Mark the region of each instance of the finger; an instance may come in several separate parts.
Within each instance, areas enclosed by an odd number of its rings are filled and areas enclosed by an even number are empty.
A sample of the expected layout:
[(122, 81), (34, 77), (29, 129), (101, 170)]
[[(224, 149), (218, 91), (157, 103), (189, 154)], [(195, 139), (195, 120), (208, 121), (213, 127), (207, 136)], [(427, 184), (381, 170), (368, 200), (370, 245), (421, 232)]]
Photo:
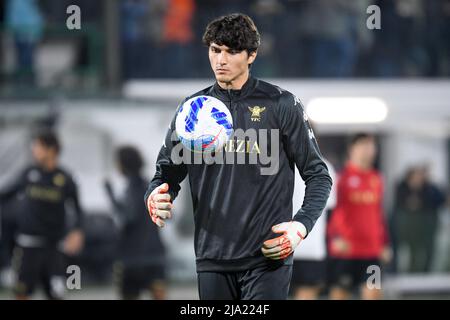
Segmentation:
[(172, 209), (173, 206), (172, 205), (170, 202), (155, 202), (153, 207), (157, 209), (168, 210)]
[(166, 210), (155, 210), (155, 213), (154, 214), (158, 217), (162, 219), (170, 219), (171, 217), (171, 212)]
[(284, 244), (270, 249), (262, 248), (263, 252), (267, 253), (265, 254), (269, 256), (270, 256), (278, 254), (282, 255), (284, 253), (288, 251), (292, 251), (292, 248), (290, 244), (286, 244), (286, 243)]
[(261, 251), (262, 251), (264, 255), (268, 255), (276, 253), (282, 250), (281, 246), (277, 246), (272, 248), (267, 248), (263, 246), (261, 249)]
[(267, 256), (265, 257), (275, 260), (283, 259), (289, 256), (292, 252), (291, 248), (287, 248), (277, 253), (265, 255)]
[(169, 194), (167, 193), (163, 193), (165, 194), (157, 194), (153, 195), (152, 201), (155, 202), (170, 202), (171, 200), (171, 198)]
[(285, 241), (280, 245), (270, 248), (262, 247), (262, 250), (264, 254), (273, 254), (284, 250), (288, 248), (291, 248), (291, 245), (289, 241)]
[(263, 243), (263, 247), (268, 248), (272, 248), (281, 245), (281, 244), (283, 240), (283, 236), (282, 236), (280, 237), (279, 237), (267, 240)]
[(284, 235), (279, 237), (267, 240), (263, 243), (263, 246), (266, 248), (271, 248), (275, 247), (279, 245), (281, 245), (287, 241), (288, 241), (286, 237)]
[(262, 247), (261, 250), (265, 256), (274, 254), (280, 252), (282, 250), (281, 246), (277, 246), (269, 249)]
[(276, 253), (278, 254), (266, 255), (266, 259), (267, 258), (274, 260), (277, 260), (281, 259), (281, 255), (280, 253)]
[(159, 187), (158, 192), (159, 193), (167, 193), (169, 189), (169, 185), (166, 183), (164, 183)]
[(278, 224), (272, 227), (272, 231), (275, 233), (279, 233), (286, 232), (288, 228), (289, 224), (288, 222), (285, 222)]
[(152, 215), (151, 217), (153, 222), (159, 227), (162, 228), (165, 226), (165, 222), (161, 219), (155, 215)]
[(165, 225), (165, 223), (162, 219), (158, 218), (157, 217), (156, 224), (157, 226), (161, 228), (163, 228)]
[(293, 250), (291, 249), (286, 251), (284, 251), (286, 252), (279, 257), (282, 259), (284, 259), (291, 255), (293, 252)]

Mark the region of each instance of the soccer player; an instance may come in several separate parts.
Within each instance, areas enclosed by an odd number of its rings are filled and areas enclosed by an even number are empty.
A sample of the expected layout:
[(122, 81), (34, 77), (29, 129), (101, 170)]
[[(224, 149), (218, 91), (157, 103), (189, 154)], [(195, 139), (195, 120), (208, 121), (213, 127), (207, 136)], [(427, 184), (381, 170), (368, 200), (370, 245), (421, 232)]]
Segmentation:
[[(292, 253), (299, 243), (308, 235), (325, 206), (331, 188), (332, 182), (301, 103), (293, 94), (250, 75), (250, 67), (256, 59), (261, 37), (252, 19), (244, 14), (231, 14), (217, 19), (208, 24), (202, 40), (208, 48), (209, 59), (216, 81), (213, 85), (192, 95), (182, 102), (199, 95), (211, 96), (223, 101), (232, 114), (234, 130), (268, 130), (264, 134), (279, 135), (275, 142), (266, 141), (270, 146), (271, 155), (279, 156), (278, 169), (270, 174), (262, 174), (266, 164), (261, 162), (262, 135), (239, 140), (235, 134), (223, 150), (223, 154), (236, 156), (239, 152), (247, 157), (257, 155), (257, 163), (238, 164), (233, 162), (208, 164), (204, 163), (194, 164), (174, 162), (171, 151), (181, 142), (173, 136), (176, 116), (172, 121), (158, 156), (155, 174), (145, 195), (145, 201), (152, 219), (158, 226), (163, 227), (171, 215), (172, 204), (180, 189), (180, 182), (188, 175), (194, 208), (196, 265), (199, 294), (200, 299), (287, 299), (292, 272)], [(307, 185), (303, 206), (292, 219), (292, 201), (295, 165)]]
[[(339, 176), (337, 188), (337, 204), (331, 215), (328, 227), (328, 249), (330, 257), (330, 298), (338, 300), (350, 298), (353, 290), (359, 288), (362, 299), (381, 299), (381, 288), (374, 283), (369, 287), (366, 282), (372, 274), (381, 270), (381, 262), (389, 259), (388, 239), (386, 226), (383, 211), (383, 181), (379, 172), (373, 168), (377, 150), (375, 136), (365, 133), (360, 133), (352, 137), (349, 144), (349, 156), (347, 164)], [(375, 280), (381, 277), (374, 277)]]
[[(13, 259), (13, 266), (17, 274), (17, 279), (14, 290), (17, 299), (29, 299), (37, 284), (42, 282), (46, 296), (50, 299), (62, 299), (65, 289), (65, 271), (64, 254), (75, 255), (79, 253), (82, 248), (84, 240), (82, 229), (82, 213), (78, 198), (77, 187), (69, 173), (58, 165), (58, 158), (60, 151), (60, 144), (58, 138), (53, 132), (45, 130), (37, 134), (32, 140), (32, 153), (35, 163), (24, 170), (10, 187), (0, 192), (0, 201), (6, 201), (19, 194), (24, 194), (24, 204), (17, 217), (18, 231)], [(73, 226), (68, 230), (65, 205), (70, 205), (75, 213), (76, 218)]]
[(165, 260), (165, 249), (160, 237), (158, 227), (151, 222), (142, 203), (142, 195), (146, 190), (148, 183), (141, 175), (141, 170), (144, 164), (141, 154), (134, 146), (121, 146), (116, 153), (116, 163), (120, 173), (127, 179), (127, 186), (123, 196), (118, 200), (114, 194), (111, 184), (106, 180), (105, 187), (110, 199), (117, 214), (121, 230), (118, 248), (119, 252), (119, 261), (115, 266), (115, 275), (119, 288), (119, 294), (122, 299), (138, 299), (142, 290), (149, 290), (153, 298), (157, 300), (165, 299), (165, 274), (164, 270)]

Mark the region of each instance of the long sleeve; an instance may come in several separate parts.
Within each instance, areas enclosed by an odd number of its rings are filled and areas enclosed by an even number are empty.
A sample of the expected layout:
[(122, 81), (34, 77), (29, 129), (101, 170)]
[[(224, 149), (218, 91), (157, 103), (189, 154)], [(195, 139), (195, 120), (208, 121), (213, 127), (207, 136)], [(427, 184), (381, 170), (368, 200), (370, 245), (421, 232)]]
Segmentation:
[(84, 214), (81, 208), (81, 207), (78, 194), (78, 187), (75, 182), (71, 179), (68, 185), (67, 198), (66, 200), (69, 201), (70, 205), (71, 205), (76, 217), (73, 229), (82, 229), (83, 227), (84, 218)]
[(113, 190), (112, 186), (109, 181), (104, 184), (104, 187), (109, 200), (114, 210), (119, 212), (123, 210), (123, 204), (117, 199)]
[(139, 221), (139, 217), (142, 213), (141, 196), (142, 188), (140, 188), (140, 184), (136, 185), (129, 186), (124, 196), (119, 199), (116, 196), (111, 186), (108, 182), (105, 187), (108, 197), (118, 218), (120, 222), (121, 227), (133, 224)]
[(281, 134), (284, 147), (290, 160), (294, 162), (298, 169), (300, 174), (306, 185), (304, 200), (302, 206), (296, 214), (293, 219), (303, 224), (309, 233), (324, 209), (332, 186), (332, 180), (329, 174), (328, 169), (322, 157), (317, 143), (303, 107), (301, 103), (296, 97), (286, 91), (280, 98), (280, 120)]
[(156, 172), (147, 189), (144, 199), (146, 204), (147, 199), (153, 190), (163, 183), (168, 183), (169, 187), (169, 193), (173, 201), (176, 197), (180, 189), (180, 184), (187, 175), (187, 166), (183, 163), (178, 164), (173, 162), (171, 155), (173, 148), (179, 144), (180, 142), (175, 133), (175, 125), (176, 113), (170, 125), (157, 159), (156, 166)]

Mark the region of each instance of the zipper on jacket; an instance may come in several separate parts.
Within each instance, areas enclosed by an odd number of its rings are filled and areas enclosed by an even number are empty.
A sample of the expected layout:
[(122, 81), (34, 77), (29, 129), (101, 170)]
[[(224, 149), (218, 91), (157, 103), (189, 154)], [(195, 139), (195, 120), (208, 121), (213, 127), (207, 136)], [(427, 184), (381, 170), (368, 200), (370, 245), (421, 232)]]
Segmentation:
[(233, 113), (234, 110), (232, 102), (232, 96), (231, 89), (227, 89), (228, 93), (229, 107), (230, 111), (232, 111)]

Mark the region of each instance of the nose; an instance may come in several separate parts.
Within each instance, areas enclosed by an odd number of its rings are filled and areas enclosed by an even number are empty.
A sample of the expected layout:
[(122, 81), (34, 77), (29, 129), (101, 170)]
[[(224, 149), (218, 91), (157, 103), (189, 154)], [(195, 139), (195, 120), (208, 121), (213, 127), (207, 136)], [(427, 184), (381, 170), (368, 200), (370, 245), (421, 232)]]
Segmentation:
[(225, 51), (221, 51), (219, 55), (218, 56), (218, 63), (219, 65), (223, 65), (227, 64), (227, 53)]

